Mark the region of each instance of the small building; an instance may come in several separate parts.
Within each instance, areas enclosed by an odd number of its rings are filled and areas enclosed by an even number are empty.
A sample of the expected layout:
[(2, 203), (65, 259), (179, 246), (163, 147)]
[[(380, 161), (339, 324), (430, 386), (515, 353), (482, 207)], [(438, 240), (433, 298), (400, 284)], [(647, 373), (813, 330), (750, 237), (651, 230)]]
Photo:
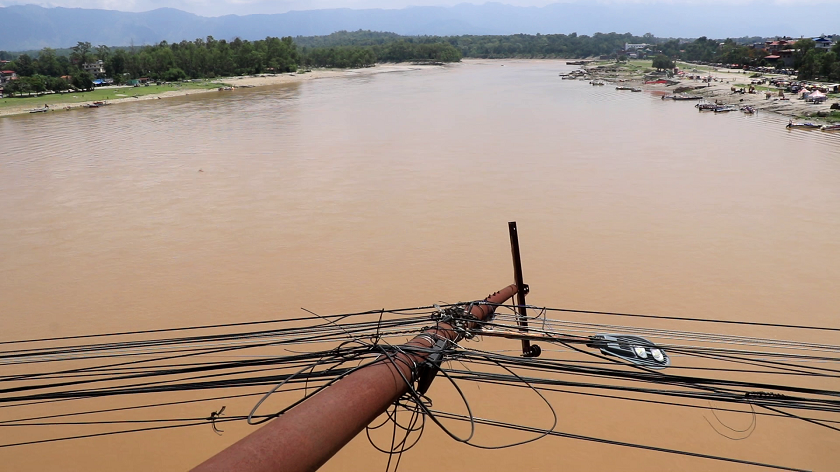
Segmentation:
[(92, 63), (83, 63), (83, 69), (88, 72), (96, 76), (105, 74), (104, 63), (101, 59)]
[(625, 47), (624, 50), (626, 51), (644, 49), (648, 47), (649, 45), (645, 43), (640, 43), (636, 44), (630, 43), (625, 43)]
[(791, 41), (784, 39), (773, 41), (766, 41), (764, 49), (771, 55), (777, 55), (781, 50), (786, 49), (793, 45), (793, 41)]
[(794, 67), (794, 54), (796, 50), (791, 48), (792, 49), (785, 49), (778, 51), (778, 55), (781, 61), (785, 67)]
[(815, 47), (819, 50), (828, 50), (833, 46), (834, 42), (829, 38), (825, 36), (823, 36), (816, 38), (812, 38), (815, 43)]
[(0, 85), (1, 85), (5, 84), (11, 80), (14, 80), (18, 78), (17, 73), (16, 75), (15, 71), (9, 70), (4, 70), (0, 71)]

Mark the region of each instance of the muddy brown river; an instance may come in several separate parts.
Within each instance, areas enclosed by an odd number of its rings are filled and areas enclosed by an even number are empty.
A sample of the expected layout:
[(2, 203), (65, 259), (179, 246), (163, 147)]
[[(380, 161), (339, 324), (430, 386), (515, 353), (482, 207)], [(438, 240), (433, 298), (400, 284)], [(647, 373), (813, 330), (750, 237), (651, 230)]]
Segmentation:
[[(785, 129), (782, 116), (698, 113), (690, 102), (666, 102), (649, 93), (630, 93), (557, 77), (573, 68), (559, 61), (473, 61), (441, 68), (317, 80), (301, 83), (0, 120), (0, 341), (301, 316), (301, 306), (323, 314), (479, 299), (513, 281), (506, 222), (518, 221), (529, 302), (546, 306), (704, 318), (840, 327), (840, 133)], [(755, 434), (740, 442), (721, 437), (707, 423), (708, 412), (673, 407), (553, 394), (561, 431), (826, 471), (840, 464), (840, 433), (798, 421), (759, 418)], [(489, 451), (458, 444), (430, 425), (419, 445), (401, 458), (400, 471), (455, 470), (761, 470), (732, 464), (551, 437), (526, 446)], [(186, 470), (245, 435), (252, 427), (237, 422), (216, 436), (209, 426), (120, 435), (0, 449), (2, 470), (123, 471)], [(469, 385), (470, 399), (480, 414), (539, 425), (545, 413), (526, 391)], [(384, 470), (387, 457), (372, 448), (362, 434), (323, 468), (329, 471)], [(85, 430), (0, 428), (0, 443), (59, 436)], [(156, 415), (206, 415), (219, 405), (172, 408)], [(520, 437), (516, 433), (483, 432), (489, 445)], [(460, 406), (441, 381), (438, 404)], [(229, 411), (250, 409), (252, 399), (227, 403)], [(517, 341), (492, 341), (492, 349), (517, 349)], [(750, 422), (748, 414), (726, 419), (738, 427)], [(814, 339), (837, 344), (836, 333)]]

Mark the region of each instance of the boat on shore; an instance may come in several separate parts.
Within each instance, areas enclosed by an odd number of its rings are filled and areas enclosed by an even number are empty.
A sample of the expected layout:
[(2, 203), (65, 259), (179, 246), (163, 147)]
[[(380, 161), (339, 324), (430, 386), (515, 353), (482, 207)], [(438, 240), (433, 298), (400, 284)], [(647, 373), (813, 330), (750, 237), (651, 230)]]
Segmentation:
[(590, 84), (594, 86), (602, 86), (606, 84), (603, 81), (599, 80), (592, 80), (594, 81), (590, 81)]
[(30, 110), (29, 113), (41, 113), (50, 111), (50, 108), (45, 106), (46, 107), (40, 108), (35, 108)]
[(666, 95), (662, 96), (662, 100), (667, 100), (669, 99), (677, 101), (686, 100), (701, 100), (704, 98), (701, 96), (691, 96), (683, 94), (674, 94), (672, 95)]
[(786, 125), (786, 128), (791, 129), (820, 129), (821, 125), (810, 122), (799, 123), (791, 121)]
[(587, 79), (587, 72), (579, 69), (580, 70), (575, 70), (567, 74), (562, 73), (558, 75), (564, 80)]
[(725, 113), (739, 110), (738, 108), (734, 106), (727, 105), (725, 106), (718, 106), (713, 109), (714, 113)]

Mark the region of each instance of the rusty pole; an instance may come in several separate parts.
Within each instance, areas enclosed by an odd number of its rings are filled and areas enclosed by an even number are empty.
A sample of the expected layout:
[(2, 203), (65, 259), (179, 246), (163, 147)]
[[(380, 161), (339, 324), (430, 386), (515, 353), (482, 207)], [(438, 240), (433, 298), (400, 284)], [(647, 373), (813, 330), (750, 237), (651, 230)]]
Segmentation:
[[(384, 359), (351, 374), (313, 396), (193, 469), (193, 472), (273, 472), (277, 471), (292, 472), (314, 471), (320, 467), (409, 389), (403, 378), (414, 380), (410, 365), (423, 363), (430, 353), (412, 352), (395, 354), (397, 363)], [(495, 311), (495, 304), (502, 304), (517, 293), (517, 285), (511, 285), (485, 298), (489, 305), (474, 305), (469, 313), (482, 321)], [(461, 337), (451, 326), (441, 323), (423, 333), (457, 342)], [(431, 348), (429, 336), (419, 336), (406, 343), (407, 347)]]
[[(509, 231), (514, 271), (514, 279), (517, 287), (516, 302), (518, 312), (517, 321), (521, 331), (527, 332), (528, 328), (527, 315), (525, 296), (529, 291), (528, 287), (524, 282), (521, 261), (517, 227), (516, 222), (509, 222)], [(540, 347), (536, 345), (531, 345), (529, 339), (521, 339), (523, 357), (538, 357), (541, 353)]]

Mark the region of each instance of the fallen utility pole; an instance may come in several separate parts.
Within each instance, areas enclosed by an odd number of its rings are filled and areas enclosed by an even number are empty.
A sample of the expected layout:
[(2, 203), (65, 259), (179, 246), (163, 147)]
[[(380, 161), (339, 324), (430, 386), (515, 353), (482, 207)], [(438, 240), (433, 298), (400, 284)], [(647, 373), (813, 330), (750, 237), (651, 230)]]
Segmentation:
[[(418, 380), (418, 370), (411, 367), (420, 365), (433, 355), (437, 340), (460, 341), (462, 332), (450, 324), (441, 322), (404, 344), (391, 358), (383, 358), (366, 367), (354, 372), (301, 403), (195, 468), (192, 472), (220, 472), (224, 471), (253, 472), (300, 472), (317, 470), (379, 415), (409, 390), (410, 384)], [(468, 313), (481, 322), (494, 313), (496, 306), (504, 303), (517, 293), (517, 284), (513, 284), (489, 296), (484, 300), (488, 304), (473, 304)], [(423, 379), (426, 388), (432, 379)]]

